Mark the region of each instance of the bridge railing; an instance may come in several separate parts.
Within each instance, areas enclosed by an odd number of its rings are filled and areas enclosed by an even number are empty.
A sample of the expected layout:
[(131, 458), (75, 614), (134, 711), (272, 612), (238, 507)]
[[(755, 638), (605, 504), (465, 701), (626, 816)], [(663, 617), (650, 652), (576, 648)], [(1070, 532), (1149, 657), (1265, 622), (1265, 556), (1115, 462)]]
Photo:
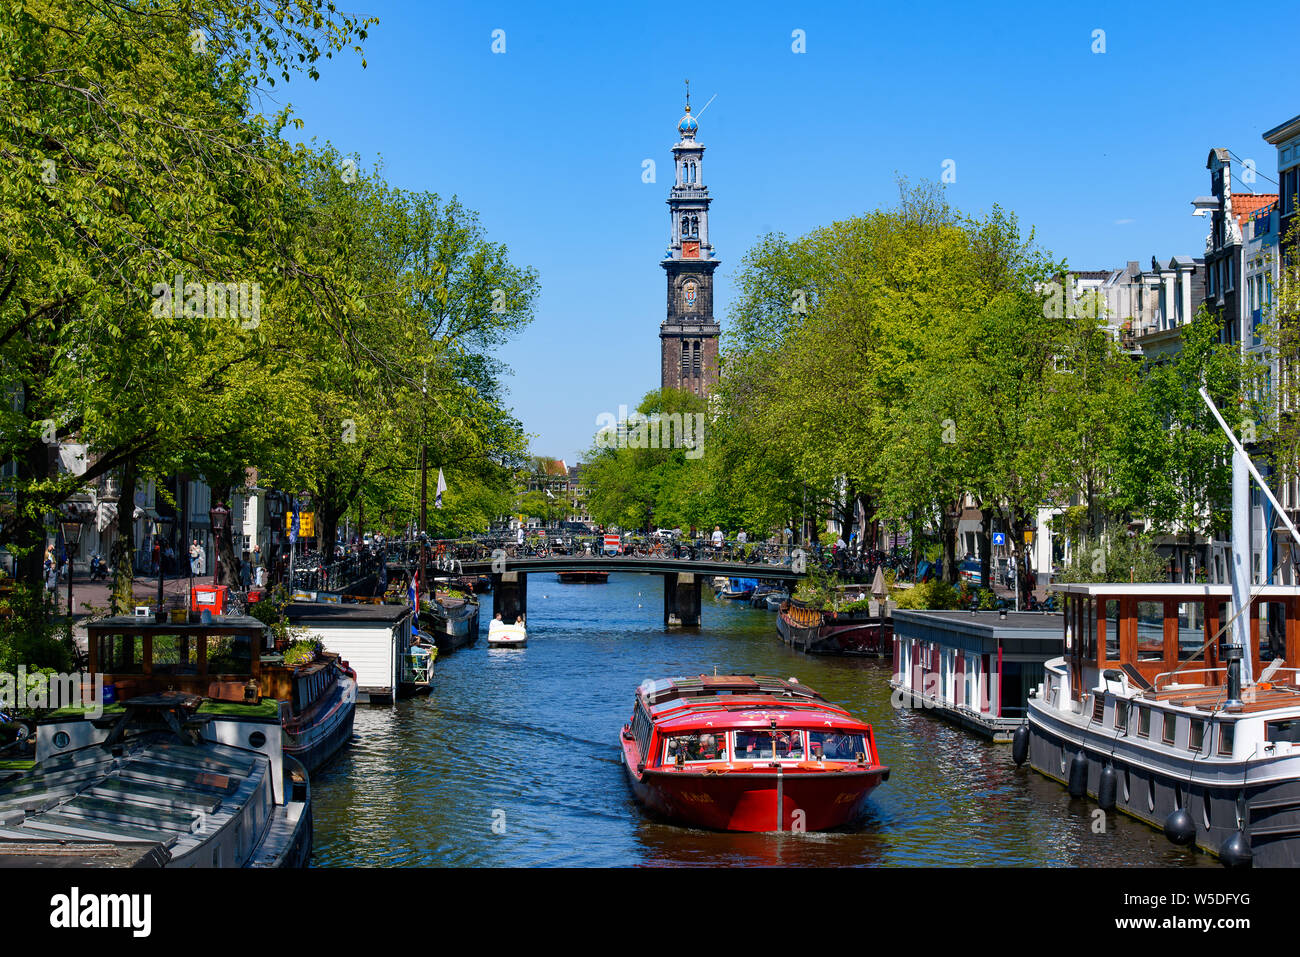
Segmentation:
[[(685, 539), (623, 533), (614, 549), (606, 546), (606, 536), (547, 530), (526, 532), (521, 543), (518, 535), (487, 534), (447, 539), (413, 539), (385, 540), (382, 544), (360, 548), (359, 558), (411, 567), (419, 563), (422, 549), (426, 568), (445, 574), (462, 574), (465, 563), (490, 561), (501, 554), (508, 559), (572, 556), (598, 558), (612, 556), (693, 562), (715, 561), (755, 567), (756, 574), (763, 565), (823, 570), (845, 579), (870, 581), (880, 566), (893, 572), (897, 580), (910, 580), (913, 571), (910, 557), (876, 550), (828, 547), (815, 542), (805, 546), (770, 541), (754, 542), (725, 539), (718, 545), (710, 538)], [(354, 556), (350, 554), (345, 560), (316, 570), (323, 588), (337, 587), (336, 580), (355, 573), (348, 563)]]

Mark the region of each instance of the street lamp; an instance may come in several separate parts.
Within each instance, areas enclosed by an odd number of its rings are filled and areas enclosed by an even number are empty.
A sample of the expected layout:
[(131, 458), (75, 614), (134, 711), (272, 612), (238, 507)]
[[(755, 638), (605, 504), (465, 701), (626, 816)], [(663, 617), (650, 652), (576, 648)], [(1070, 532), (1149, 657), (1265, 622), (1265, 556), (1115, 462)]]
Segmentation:
[(72, 594), (73, 582), (73, 561), (77, 552), (83, 527), (79, 517), (66, 519), (60, 522), (67, 556), (68, 574), (68, 614), (71, 619), (73, 612), (73, 598)]
[(210, 526), (213, 538), (214, 564), (214, 575), (213, 582), (215, 588), (219, 583), (219, 570), (220, 566), (219, 547), (219, 536), (228, 530), (230, 518), (230, 510), (220, 503), (213, 507), (209, 511)]

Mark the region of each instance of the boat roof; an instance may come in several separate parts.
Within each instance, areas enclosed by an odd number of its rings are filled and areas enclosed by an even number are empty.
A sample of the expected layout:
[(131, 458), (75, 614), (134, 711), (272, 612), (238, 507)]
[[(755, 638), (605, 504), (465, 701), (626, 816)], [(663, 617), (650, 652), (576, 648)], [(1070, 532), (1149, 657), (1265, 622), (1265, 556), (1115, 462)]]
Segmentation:
[[(1220, 598), (1231, 600), (1233, 587), (1227, 583), (1220, 584), (1202, 583), (1054, 583), (1049, 586), (1054, 591), (1068, 594), (1149, 597), (1153, 599), (1172, 598)], [(1252, 585), (1250, 591), (1252, 598), (1259, 599), (1295, 597), (1300, 595), (1300, 586), (1272, 585)]]
[(749, 674), (711, 675), (701, 675), (694, 677), (680, 677), (657, 679), (648, 679), (639, 686), (638, 693), (650, 707), (671, 699), (723, 695), (777, 695), (789, 698), (822, 701), (826, 700), (818, 693), (794, 678), (784, 679)]
[(780, 679), (766, 676), (740, 675), (702, 676), (648, 680), (639, 687), (638, 694), (646, 704), (652, 720), (660, 730), (669, 732), (710, 727), (720, 730), (770, 726), (775, 721), (777, 727), (809, 727), (814, 725), (859, 730), (869, 727), (843, 709), (829, 703), (819, 693), (793, 679)]
[(325, 622), (342, 624), (391, 623), (399, 622), (411, 614), (411, 606), (403, 604), (348, 604), (295, 601), (287, 606), (285, 614), (289, 622)]
[(55, 841), (140, 845), (165, 849), (172, 859), (207, 841), (256, 797), (261, 782), (269, 770), (268, 758), (258, 753), (205, 741), (202, 746), (187, 745), (152, 734), (129, 740), (122, 754), (116, 755), (95, 744), (45, 761), (31, 771), (0, 784), (0, 856), (18, 851), (10, 842)]

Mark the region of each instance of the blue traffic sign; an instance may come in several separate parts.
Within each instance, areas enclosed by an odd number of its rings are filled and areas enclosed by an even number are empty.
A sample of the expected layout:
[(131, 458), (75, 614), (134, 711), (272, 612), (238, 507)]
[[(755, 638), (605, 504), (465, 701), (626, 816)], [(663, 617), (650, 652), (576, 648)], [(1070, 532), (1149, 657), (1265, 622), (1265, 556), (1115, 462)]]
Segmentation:
[(1005, 534), (1000, 532), (994, 532), (992, 538), (994, 546), (1001, 546), (1005, 545)]

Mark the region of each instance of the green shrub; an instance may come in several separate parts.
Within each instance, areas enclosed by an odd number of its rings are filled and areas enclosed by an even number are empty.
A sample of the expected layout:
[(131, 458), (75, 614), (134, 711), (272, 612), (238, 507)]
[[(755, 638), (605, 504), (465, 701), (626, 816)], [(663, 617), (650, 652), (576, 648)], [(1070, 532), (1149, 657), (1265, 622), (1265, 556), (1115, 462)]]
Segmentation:
[(898, 609), (925, 610), (944, 610), (957, 608), (959, 597), (957, 590), (947, 583), (932, 580), (907, 589), (900, 589), (894, 599)]
[(317, 642), (306, 639), (300, 639), (293, 642), (283, 655), (283, 660), (286, 667), (297, 667), (311, 662), (317, 654)]

